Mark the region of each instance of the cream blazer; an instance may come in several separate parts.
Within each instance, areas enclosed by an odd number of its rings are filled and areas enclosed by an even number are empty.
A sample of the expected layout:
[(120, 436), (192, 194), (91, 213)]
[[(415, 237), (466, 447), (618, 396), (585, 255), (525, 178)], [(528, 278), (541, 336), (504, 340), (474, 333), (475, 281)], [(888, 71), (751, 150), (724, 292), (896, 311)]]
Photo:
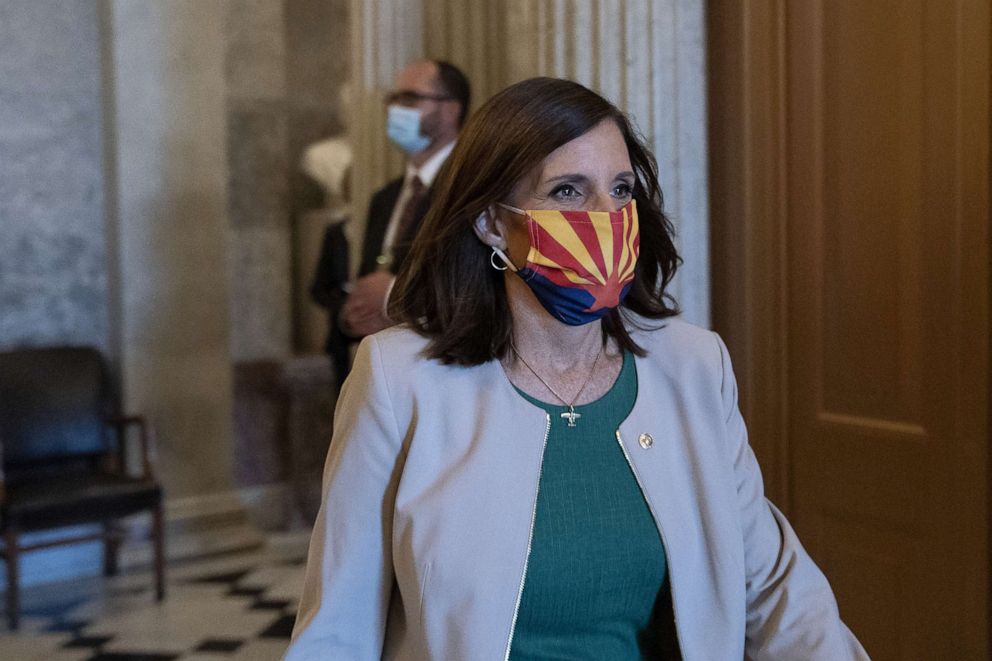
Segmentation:
[[(325, 468), (323, 504), (314, 527), (300, 609), (286, 659), (290, 661), (388, 659), (458, 661), (507, 659), (525, 576), (549, 417), (516, 393), (497, 360), (475, 367), (447, 366), (420, 355), (427, 341), (407, 328), (393, 328), (364, 339), (336, 408), (333, 438)], [(839, 661), (869, 658), (841, 620), (829, 583), (804, 550), (787, 520), (764, 496), (762, 481), (737, 404), (737, 388), (726, 348), (717, 335), (675, 319), (653, 323), (656, 330), (631, 332), (649, 355), (636, 359), (638, 388), (635, 406), (615, 434), (654, 515), (667, 555), (676, 633), (685, 659), (705, 661), (750, 659)]]

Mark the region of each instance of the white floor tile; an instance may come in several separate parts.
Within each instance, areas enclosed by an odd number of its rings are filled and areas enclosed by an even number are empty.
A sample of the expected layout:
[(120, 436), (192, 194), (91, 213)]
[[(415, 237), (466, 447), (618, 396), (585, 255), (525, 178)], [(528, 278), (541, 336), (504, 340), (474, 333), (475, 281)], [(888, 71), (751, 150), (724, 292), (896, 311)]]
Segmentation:
[(24, 661), (48, 659), (58, 652), (63, 644), (69, 640), (70, 635), (61, 633), (57, 634), (27, 634), (23, 633), (17, 635), (7, 634), (0, 637), (0, 659), (6, 659)]
[(95, 655), (92, 649), (72, 649), (70, 648), (51, 653), (47, 653), (42, 656), (36, 657), (37, 661), (85, 661)]
[(251, 641), (235, 652), (230, 658), (233, 661), (276, 661), (282, 658), (285, 653), (288, 646), (288, 641), (272, 639), (261, 639)]

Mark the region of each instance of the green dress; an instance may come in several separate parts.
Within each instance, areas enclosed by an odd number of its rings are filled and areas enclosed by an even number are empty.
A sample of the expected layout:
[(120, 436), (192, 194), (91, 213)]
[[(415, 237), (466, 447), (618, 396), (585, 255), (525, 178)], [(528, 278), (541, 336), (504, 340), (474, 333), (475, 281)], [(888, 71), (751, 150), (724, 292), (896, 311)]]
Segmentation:
[(541, 402), (520, 391), (521, 396), (550, 414), (551, 426), (543, 457), (532, 542), (510, 655), (514, 661), (559, 659), (573, 661), (581, 659), (618, 661), (661, 657), (657, 618), (666, 617), (667, 590), (667, 563), (661, 537), (636, 479), (615, 435), (621, 422), (629, 415), (637, 395), (637, 376), (633, 356), (625, 352), (620, 376), (601, 399), (575, 409), (581, 416), (571, 428), (561, 416), (567, 407)]

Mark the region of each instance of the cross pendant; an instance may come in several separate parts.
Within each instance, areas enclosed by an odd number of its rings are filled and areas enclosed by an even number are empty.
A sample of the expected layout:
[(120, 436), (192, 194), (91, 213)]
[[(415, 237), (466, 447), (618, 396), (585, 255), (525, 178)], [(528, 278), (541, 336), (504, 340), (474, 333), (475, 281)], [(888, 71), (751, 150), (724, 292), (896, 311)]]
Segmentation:
[(569, 421), (567, 426), (573, 428), (577, 426), (575, 423), (576, 419), (580, 418), (582, 414), (576, 413), (573, 406), (569, 406), (569, 411), (561, 413), (560, 417)]

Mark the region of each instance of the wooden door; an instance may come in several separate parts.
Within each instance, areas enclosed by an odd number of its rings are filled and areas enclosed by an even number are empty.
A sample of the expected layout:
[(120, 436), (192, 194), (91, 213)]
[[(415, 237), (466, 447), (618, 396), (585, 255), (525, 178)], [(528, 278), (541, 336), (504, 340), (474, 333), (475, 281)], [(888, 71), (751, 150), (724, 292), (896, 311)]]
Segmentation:
[(805, 543), (834, 586), (843, 616), (875, 659), (989, 659), (989, 503), (989, 148), (990, 8), (984, 1), (863, 0), (715, 1), (710, 4), (714, 321), (736, 355), (753, 439), (770, 481), (769, 494), (785, 507)]

